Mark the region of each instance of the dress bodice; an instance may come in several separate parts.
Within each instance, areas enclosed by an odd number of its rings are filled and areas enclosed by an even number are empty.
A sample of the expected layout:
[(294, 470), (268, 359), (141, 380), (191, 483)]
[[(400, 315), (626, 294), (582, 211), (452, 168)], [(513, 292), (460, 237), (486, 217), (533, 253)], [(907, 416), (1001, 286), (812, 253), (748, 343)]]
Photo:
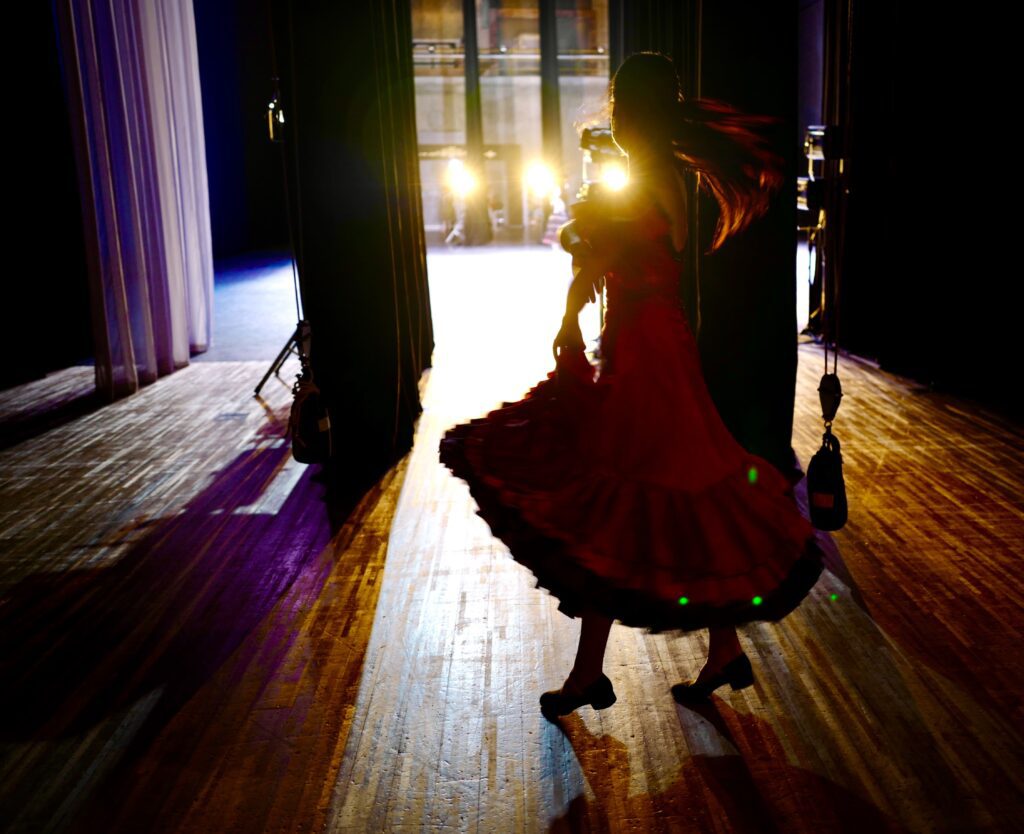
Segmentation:
[(682, 263), (678, 260), (672, 245), (670, 221), (652, 196), (641, 188), (636, 187), (614, 194), (608, 194), (574, 204), (570, 208), (576, 231), (605, 266), (605, 282), (607, 290), (607, 310), (600, 340), (600, 369), (602, 374), (610, 372), (615, 364), (616, 345), (623, 328), (640, 316), (649, 326), (678, 328), (681, 335), (686, 329), (680, 287)]
[(580, 235), (608, 265), (605, 275), (609, 310), (616, 306), (629, 305), (655, 296), (675, 302), (679, 301), (679, 282), (682, 265), (677, 259), (672, 246), (670, 221), (650, 194), (638, 187), (576, 203), (569, 209)]

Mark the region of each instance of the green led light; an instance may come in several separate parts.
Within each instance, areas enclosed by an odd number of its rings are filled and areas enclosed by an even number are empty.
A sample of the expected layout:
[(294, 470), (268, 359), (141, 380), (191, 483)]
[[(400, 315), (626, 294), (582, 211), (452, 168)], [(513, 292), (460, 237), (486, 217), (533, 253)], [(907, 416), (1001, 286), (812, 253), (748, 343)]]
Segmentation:
[(748, 470), (748, 482), (752, 484), (757, 481), (757, 470), (755, 466), (750, 466)]
[(679, 604), (682, 605), (686, 605), (689, 601), (687, 597), (683, 596), (682, 595), (679, 599)]
[(832, 600), (836, 600), (838, 595), (835, 593), (831, 593), (830, 595), (830, 599)]
[(761, 596), (756, 596), (752, 598), (752, 603), (755, 605), (760, 605), (763, 601)]

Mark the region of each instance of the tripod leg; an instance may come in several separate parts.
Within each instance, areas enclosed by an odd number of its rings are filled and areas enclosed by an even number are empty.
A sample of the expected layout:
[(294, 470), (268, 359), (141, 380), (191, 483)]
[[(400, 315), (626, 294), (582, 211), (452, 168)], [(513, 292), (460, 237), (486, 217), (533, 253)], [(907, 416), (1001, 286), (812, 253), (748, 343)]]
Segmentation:
[(293, 344), (297, 345), (298, 330), (290, 338), (286, 344), (265, 374), (255, 389), (255, 395), (259, 396), (261, 390), (271, 375), (272, 374), (277, 375), (284, 362), (291, 351)]

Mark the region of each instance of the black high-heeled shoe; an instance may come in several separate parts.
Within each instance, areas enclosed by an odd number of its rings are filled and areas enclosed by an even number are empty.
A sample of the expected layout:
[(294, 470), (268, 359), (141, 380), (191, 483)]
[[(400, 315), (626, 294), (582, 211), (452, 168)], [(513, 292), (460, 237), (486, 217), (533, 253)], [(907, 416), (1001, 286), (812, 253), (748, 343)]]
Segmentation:
[(753, 684), (754, 680), (753, 673), (749, 658), (742, 653), (725, 665), (720, 672), (698, 684), (695, 679), (682, 683), (675, 684), (671, 689), (672, 694), (677, 703), (684, 704), (696, 703), (708, 700), (712, 692), (719, 687), (729, 682), (733, 691), (745, 688)]
[(610, 680), (602, 673), (597, 679), (586, 687), (579, 695), (563, 693), (561, 689), (545, 692), (540, 697), (541, 712), (547, 718), (552, 721), (559, 716), (569, 714), (581, 706), (589, 704), (595, 709), (605, 709), (615, 703), (617, 699)]

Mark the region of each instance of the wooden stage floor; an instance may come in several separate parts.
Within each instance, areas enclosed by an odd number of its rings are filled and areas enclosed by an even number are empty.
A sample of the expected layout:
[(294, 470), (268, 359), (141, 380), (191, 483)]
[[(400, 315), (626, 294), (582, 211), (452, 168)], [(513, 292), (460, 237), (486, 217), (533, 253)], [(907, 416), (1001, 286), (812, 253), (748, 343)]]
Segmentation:
[[(0, 826), (10, 831), (339, 832), (418, 831), (515, 832), (927, 832), (1018, 831), (1024, 811), (1024, 615), (1024, 433), (998, 416), (851, 359), (839, 359), (845, 395), (834, 428), (842, 441), (851, 519), (841, 531), (823, 536), (830, 567), (801, 607), (779, 624), (758, 624), (739, 630), (757, 682), (739, 693), (721, 689), (707, 708), (687, 709), (673, 702), (669, 686), (696, 673), (706, 656), (706, 632), (671, 638), (613, 626), (605, 665), (620, 700), (600, 714), (586, 707), (554, 726), (540, 716), (536, 698), (562, 681), (571, 664), (579, 628), (490, 535), (463, 485), (436, 460), (443, 429), (518, 396), (547, 372), (564, 289), (538, 254), (537, 269), (517, 271), (517, 288), (481, 278), (471, 258), (450, 257), (431, 283), (438, 348), (421, 384), (424, 406), (413, 449), (340, 524), (329, 520), (315, 468), (295, 464), (283, 439), (289, 396), (287, 383), (272, 380), (261, 403), (251, 395), (266, 362), (197, 362), (128, 398), (31, 431), (41, 400), (66, 405), (92, 372), (79, 367), (0, 394), (0, 425), (16, 425), (18, 434), (0, 453), (0, 642), (2, 670)], [(802, 344), (793, 443), (804, 466), (820, 441), (820, 347)]]

